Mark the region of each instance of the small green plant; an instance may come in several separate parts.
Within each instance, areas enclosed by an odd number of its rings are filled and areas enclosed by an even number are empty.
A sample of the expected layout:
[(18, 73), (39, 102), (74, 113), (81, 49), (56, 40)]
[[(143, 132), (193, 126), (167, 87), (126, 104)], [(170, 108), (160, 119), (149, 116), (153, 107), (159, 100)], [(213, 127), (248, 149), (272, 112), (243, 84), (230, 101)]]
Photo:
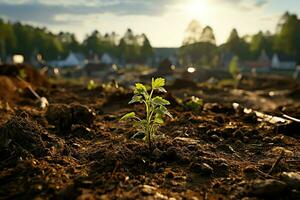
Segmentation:
[(146, 86), (140, 83), (136, 83), (134, 90), (134, 95), (129, 103), (129, 104), (138, 103), (143, 103), (145, 106), (146, 118), (142, 119), (136, 116), (135, 112), (131, 112), (124, 115), (120, 120), (131, 119), (134, 121), (134, 125), (137, 127), (138, 131), (145, 134), (144, 141), (148, 142), (149, 150), (151, 153), (152, 140), (156, 137), (159, 126), (164, 123), (163, 117), (166, 115), (172, 118), (172, 115), (170, 114), (165, 106), (170, 104), (170, 102), (163, 98), (159, 96), (153, 97), (155, 91), (163, 92), (167, 92), (164, 87), (165, 83), (165, 79), (161, 78), (155, 78), (157, 79), (152, 79), (151, 90), (149, 94), (147, 90)]
[(25, 80), (27, 78), (27, 74), (25, 69), (20, 69), (18, 73), (19, 73), (18, 76), (23, 79)]
[(93, 90), (96, 89), (97, 86), (95, 82), (93, 81), (95, 80), (89, 80), (89, 81), (86, 87), (88, 91), (89, 90)]
[(184, 107), (188, 110), (194, 111), (198, 111), (202, 108), (203, 104), (203, 100), (197, 97), (193, 96), (185, 103)]
[(234, 56), (231, 61), (229, 65), (229, 71), (233, 78), (234, 82), (234, 87), (236, 88), (238, 87), (239, 79), (240, 79), (239, 76), (240, 72), (239, 63), (239, 58), (236, 56)]

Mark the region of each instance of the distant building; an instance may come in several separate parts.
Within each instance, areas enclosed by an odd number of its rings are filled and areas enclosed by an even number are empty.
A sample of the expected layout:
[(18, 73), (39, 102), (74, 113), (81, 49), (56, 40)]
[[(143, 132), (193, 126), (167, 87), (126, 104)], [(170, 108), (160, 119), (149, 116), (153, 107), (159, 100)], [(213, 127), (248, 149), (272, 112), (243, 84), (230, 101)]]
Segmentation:
[(113, 58), (110, 54), (106, 53), (104, 53), (101, 57), (100, 61), (102, 64), (109, 65), (116, 63), (115, 59), (113, 59)]
[(265, 50), (263, 50), (257, 60), (246, 61), (244, 62), (244, 66), (249, 69), (250, 68), (251, 70), (254, 69), (258, 71), (266, 71), (270, 70), (271, 64), (271, 60), (269, 56), (267, 54)]
[(70, 52), (66, 59), (62, 60), (58, 60), (50, 61), (49, 64), (54, 66), (61, 67), (84, 67), (84, 66), (87, 62), (83, 54), (79, 53)]
[(66, 59), (61, 62), (61, 66), (66, 67), (76, 66), (83, 67), (86, 63), (86, 61), (84, 55), (80, 53), (75, 53), (71, 52)]
[(271, 65), (272, 69), (281, 70), (295, 70), (297, 66), (297, 65), (296, 61), (292, 58), (288, 56), (281, 54), (277, 54), (277, 53), (273, 55)]

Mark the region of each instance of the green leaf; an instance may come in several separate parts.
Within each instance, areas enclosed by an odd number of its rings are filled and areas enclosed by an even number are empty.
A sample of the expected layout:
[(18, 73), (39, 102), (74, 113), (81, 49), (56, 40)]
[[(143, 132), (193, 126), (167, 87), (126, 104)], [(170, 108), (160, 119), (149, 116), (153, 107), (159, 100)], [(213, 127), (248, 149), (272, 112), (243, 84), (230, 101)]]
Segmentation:
[(153, 79), (152, 77), (152, 87), (153, 89), (157, 89), (164, 86), (165, 84), (165, 79), (163, 78), (159, 78)]
[(142, 96), (138, 95), (134, 95), (129, 103), (130, 104), (137, 103), (135, 102), (141, 103), (142, 101)]
[(170, 118), (174, 118), (173, 117), (170, 112), (169, 113), (166, 107), (161, 105), (160, 107), (159, 105), (159, 107), (155, 109), (155, 113), (159, 114), (160, 115), (166, 115), (170, 117)]
[(169, 105), (170, 103), (170, 102), (162, 98), (162, 97), (157, 96), (153, 98), (152, 101), (155, 105)]
[(200, 110), (203, 105), (203, 100), (197, 97), (193, 96), (192, 96), (190, 100), (185, 103), (185, 105), (184, 105), (187, 110), (196, 111)]
[(166, 112), (164, 114), (171, 118), (172, 120), (173, 118), (172, 114), (168, 111), (164, 111)]
[(124, 120), (134, 118), (135, 116), (135, 112), (131, 112), (126, 114), (119, 120)]
[(156, 89), (160, 92), (166, 93), (167, 92), (165, 88), (161, 87), (160, 87)]
[(140, 83), (136, 83), (135, 86), (134, 94), (145, 94), (147, 91), (146, 87), (142, 84)]
[(156, 115), (154, 121), (154, 123), (161, 124), (165, 123), (164, 122), (162, 118), (161, 119), (160, 115)]

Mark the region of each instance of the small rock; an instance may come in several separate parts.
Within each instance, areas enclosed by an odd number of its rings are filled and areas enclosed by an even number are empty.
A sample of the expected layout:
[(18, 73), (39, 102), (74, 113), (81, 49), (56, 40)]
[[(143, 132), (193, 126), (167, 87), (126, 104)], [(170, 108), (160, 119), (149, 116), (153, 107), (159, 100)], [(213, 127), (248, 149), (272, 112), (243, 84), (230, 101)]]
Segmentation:
[(288, 123), (276, 125), (278, 126), (274, 128), (278, 133), (290, 136), (297, 136), (299, 132), (300, 127), (300, 123), (296, 122), (290, 122), (292, 123)]
[(92, 133), (91, 129), (88, 128), (82, 125), (73, 125), (72, 128), (72, 132), (71, 130), (72, 135), (73, 135), (77, 137), (82, 138), (80, 137), (87, 139), (91, 139), (92, 137)]
[(284, 182), (273, 179), (269, 179), (265, 180), (257, 180), (253, 181), (249, 188), (248, 195), (251, 196), (265, 198), (278, 197), (284, 195), (285, 191), (287, 187), (287, 184)]
[(73, 123), (76, 124), (83, 124), (90, 125), (92, 124), (94, 120), (96, 115), (91, 109), (86, 106), (82, 105), (73, 105), (72, 107)]
[(192, 163), (190, 167), (190, 170), (194, 172), (200, 173), (200, 174), (209, 176), (213, 174), (213, 168), (209, 165), (205, 163)]
[(243, 142), (246, 143), (248, 143), (250, 141), (249, 137), (245, 136), (243, 138)]
[(163, 173), (164, 172), (164, 168), (159, 168), (157, 171), (157, 173)]
[(159, 149), (157, 148), (155, 148), (152, 153), (152, 155), (156, 158), (154, 159), (158, 159), (156, 160), (160, 159), (163, 152)]
[(283, 181), (291, 188), (295, 189), (300, 190), (300, 173), (298, 172), (283, 172), (281, 176), (282, 181)]
[(210, 141), (214, 142), (218, 142), (221, 141), (221, 138), (218, 136), (214, 134), (215, 135), (210, 136)]
[(174, 176), (174, 172), (171, 171), (166, 174), (166, 178), (171, 179), (173, 179), (175, 175)]
[(64, 104), (50, 104), (46, 113), (45, 116), (46, 117), (48, 122), (53, 125), (61, 131), (70, 130), (72, 125), (72, 113), (71, 109), (68, 105)]
[(166, 152), (163, 152), (161, 156), (162, 160), (171, 161), (175, 161), (179, 159), (180, 157), (178, 153), (179, 150), (175, 147), (169, 147)]
[(147, 195), (152, 195), (156, 193), (157, 188), (154, 187), (149, 185), (143, 185), (141, 186), (140, 186), (142, 194)]
[(251, 166), (247, 166), (243, 171), (244, 174), (253, 174), (257, 172), (257, 168), (256, 170), (255, 167)]
[(282, 143), (282, 142), (284, 138), (284, 136), (276, 136), (272, 138), (272, 142), (275, 143)]
[(295, 154), (293, 152), (283, 147), (282, 147), (276, 146), (278, 147), (275, 147), (271, 149), (272, 153), (279, 155), (283, 152), (282, 151), (284, 152), (285, 156), (292, 156)]
[(218, 166), (221, 166), (219, 168), (226, 172), (228, 171), (229, 167), (230, 166), (226, 163), (222, 163)]
[(263, 142), (270, 143), (272, 142), (272, 138), (268, 136), (267, 136), (263, 138)]
[(249, 113), (244, 113), (241, 118), (242, 118), (243, 121), (247, 123), (257, 123), (257, 117), (255, 113), (253, 112)]

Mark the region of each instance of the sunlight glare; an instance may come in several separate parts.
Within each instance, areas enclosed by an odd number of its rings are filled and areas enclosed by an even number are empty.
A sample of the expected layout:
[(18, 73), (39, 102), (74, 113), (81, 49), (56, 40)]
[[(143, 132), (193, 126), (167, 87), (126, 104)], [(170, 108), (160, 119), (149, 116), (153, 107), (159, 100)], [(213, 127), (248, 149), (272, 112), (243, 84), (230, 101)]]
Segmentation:
[(200, 19), (204, 17), (207, 11), (207, 5), (206, 0), (189, 0), (186, 6), (185, 5), (185, 10), (189, 16)]

